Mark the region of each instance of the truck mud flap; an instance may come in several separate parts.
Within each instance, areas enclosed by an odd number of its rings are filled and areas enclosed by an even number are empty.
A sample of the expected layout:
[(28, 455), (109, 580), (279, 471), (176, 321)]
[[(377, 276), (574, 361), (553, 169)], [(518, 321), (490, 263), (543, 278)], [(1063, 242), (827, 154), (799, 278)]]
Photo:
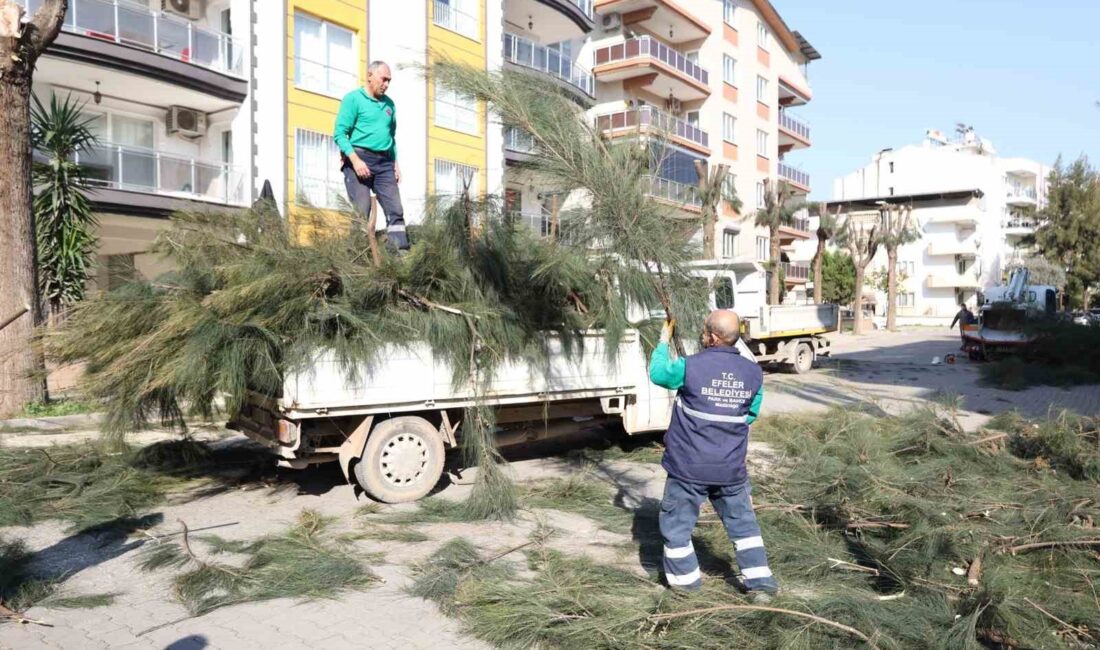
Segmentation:
[(347, 483), (352, 484), (350, 477), (350, 461), (361, 457), (364, 451), (368, 435), (373, 425), (374, 415), (365, 417), (341, 446), (338, 453), (339, 465)]

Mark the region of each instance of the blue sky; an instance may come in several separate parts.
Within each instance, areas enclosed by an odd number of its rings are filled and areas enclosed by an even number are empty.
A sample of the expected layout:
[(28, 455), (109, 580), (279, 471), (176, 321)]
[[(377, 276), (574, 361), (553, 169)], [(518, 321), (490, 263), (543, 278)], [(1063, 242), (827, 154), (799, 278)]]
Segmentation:
[(1100, 165), (1100, 38), (1100, 0), (1048, 0), (1038, 3), (1019, 0), (928, 0), (919, 3), (896, 0), (772, 0), (790, 27), (801, 32), (824, 56), (808, 68), (815, 100), (796, 111), (811, 125), (813, 148), (791, 152), (786, 161), (811, 174), (814, 200), (832, 199), (832, 180), (867, 163), (877, 150), (920, 142), (927, 127), (951, 133), (960, 120), (973, 126), (980, 136), (990, 139), (1000, 155), (1028, 157), (1051, 165), (1060, 153), (1067, 160), (1086, 153), (1094, 165)]

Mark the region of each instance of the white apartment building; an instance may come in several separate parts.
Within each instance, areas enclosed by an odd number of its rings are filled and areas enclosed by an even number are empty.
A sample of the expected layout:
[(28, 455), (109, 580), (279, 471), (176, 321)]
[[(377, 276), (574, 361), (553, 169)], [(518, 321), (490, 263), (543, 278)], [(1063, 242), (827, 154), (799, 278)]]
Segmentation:
[[(32, 92), (47, 106), (53, 94), (81, 101), (100, 143), (80, 158), (96, 190), (89, 195), (99, 219), (96, 286), (108, 287), (113, 279), (136, 272), (152, 278), (165, 268), (147, 249), (174, 211), (243, 206), (251, 203), (250, 160), (253, 142), (249, 76), (251, 67), (250, 0), (70, 0), (62, 31), (38, 63)], [(42, 0), (22, 0), (29, 13), (39, 9)]]
[[(1035, 229), (1034, 211), (1045, 203), (1048, 167), (1028, 159), (999, 157), (991, 143), (965, 127), (953, 141), (937, 131), (929, 131), (921, 144), (879, 151), (865, 167), (834, 181), (832, 211), (839, 205), (845, 210), (875, 210), (881, 202), (912, 206), (912, 215), (922, 238), (899, 249), (898, 269), (906, 275), (898, 295), (898, 311), (900, 323), (940, 323), (953, 318), (961, 302), (975, 306), (978, 292), (1002, 282), (1005, 265), (1025, 254), (1020, 240)], [(882, 250), (867, 271), (885, 269), (887, 255)], [(885, 314), (886, 296), (882, 291), (876, 294), (876, 312)]]

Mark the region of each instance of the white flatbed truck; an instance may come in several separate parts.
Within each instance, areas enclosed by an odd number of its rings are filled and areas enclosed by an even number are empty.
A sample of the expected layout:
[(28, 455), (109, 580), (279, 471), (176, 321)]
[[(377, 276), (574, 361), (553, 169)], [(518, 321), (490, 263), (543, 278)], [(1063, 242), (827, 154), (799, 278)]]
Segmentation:
[[(390, 503), (418, 500), (432, 490), (442, 475), (447, 447), (455, 447), (464, 409), (477, 403), (473, 390), (466, 384), (455, 386), (451, 367), (424, 343), (392, 347), (350, 375), (332, 354), (320, 354), (307, 369), (286, 375), (278, 397), (252, 394), (228, 426), (273, 449), (284, 467), (303, 468), (311, 464), (334, 461), (373, 498)], [(648, 380), (648, 360), (638, 333), (632, 330), (623, 337), (615, 354), (608, 354), (602, 332), (585, 333), (583, 350), (564, 355), (560, 339), (548, 338), (549, 353), (539, 365), (520, 359), (509, 361), (495, 373), (481, 404), (494, 409), (501, 445), (530, 441), (618, 423), (629, 435), (666, 429), (670, 420), (673, 394)], [(742, 353), (766, 362), (790, 362), (798, 372), (808, 371), (817, 355), (828, 349), (822, 334), (836, 329), (838, 313), (835, 305), (801, 307), (744, 306)], [(712, 308), (735, 308), (735, 270), (698, 268), (694, 274), (710, 283)]]

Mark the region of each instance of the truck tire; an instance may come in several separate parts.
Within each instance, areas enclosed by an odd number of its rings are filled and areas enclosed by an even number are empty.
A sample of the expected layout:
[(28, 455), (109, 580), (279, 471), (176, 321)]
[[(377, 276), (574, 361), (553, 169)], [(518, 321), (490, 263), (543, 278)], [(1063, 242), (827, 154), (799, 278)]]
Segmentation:
[(425, 419), (413, 416), (391, 418), (376, 426), (370, 433), (362, 456), (354, 467), (354, 475), (360, 486), (373, 498), (384, 503), (398, 503), (418, 500), (429, 493), (437, 484), (442, 474), (445, 459), (444, 442), (438, 430)]
[(797, 344), (791, 358), (791, 364), (796, 374), (806, 374), (812, 370), (814, 359), (814, 352), (812, 346), (808, 343), (803, 341)]

